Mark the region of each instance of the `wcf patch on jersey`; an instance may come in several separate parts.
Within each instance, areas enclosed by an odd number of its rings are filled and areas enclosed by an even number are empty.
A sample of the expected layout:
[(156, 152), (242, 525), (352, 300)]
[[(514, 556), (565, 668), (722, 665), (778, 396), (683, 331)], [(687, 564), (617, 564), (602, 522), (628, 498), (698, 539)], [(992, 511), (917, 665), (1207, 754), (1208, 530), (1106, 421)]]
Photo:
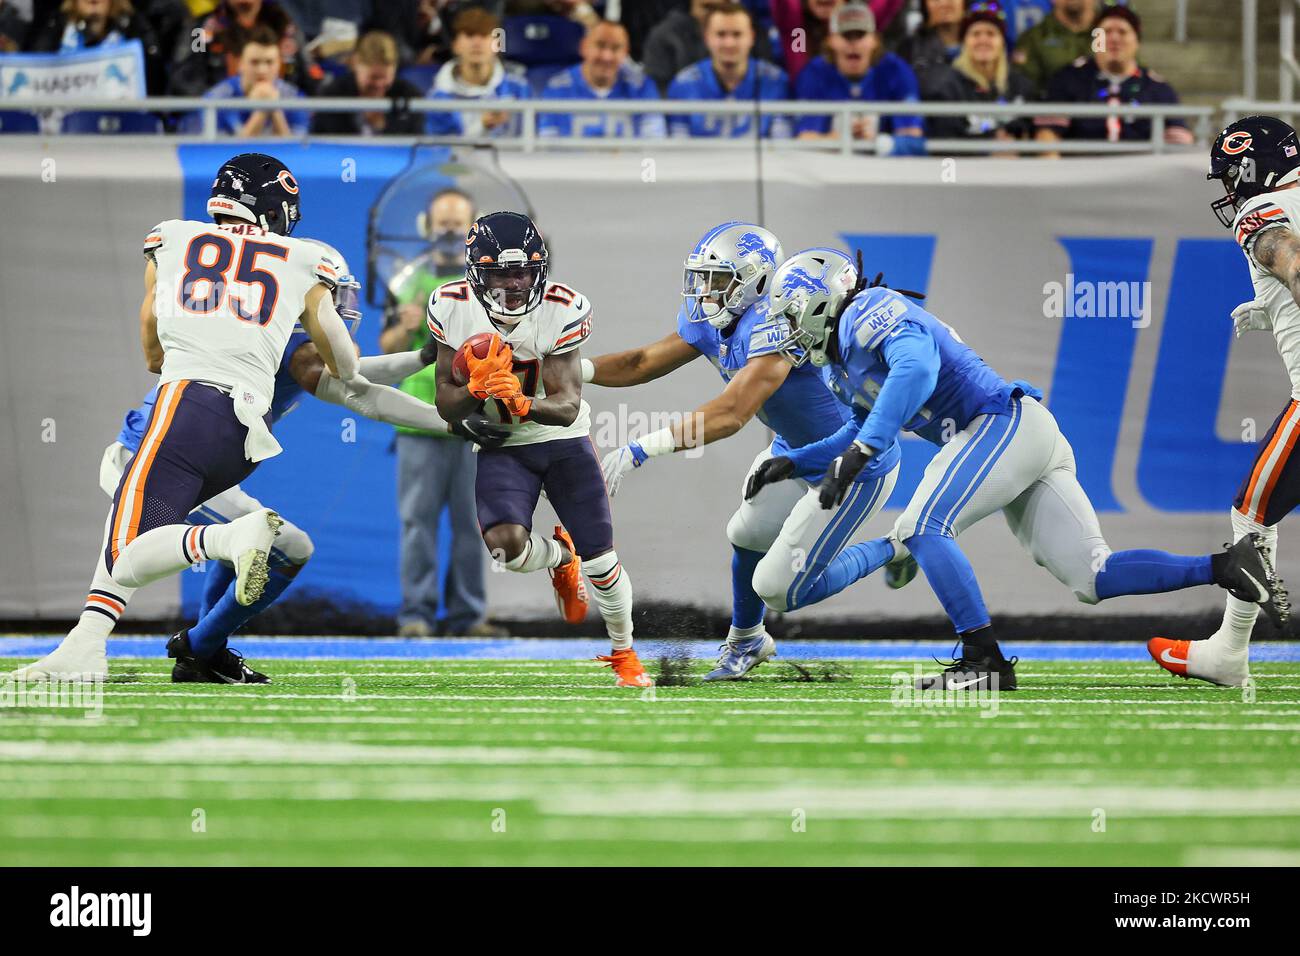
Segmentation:
[(859, 345), (866, 347), (869, 342), (876, 337), (877, 333), (890, 327), (906, 314), (908, 307), (906, 301), (896, 297), (892, 297), (866, 314), (858, 328), (856, 338)]

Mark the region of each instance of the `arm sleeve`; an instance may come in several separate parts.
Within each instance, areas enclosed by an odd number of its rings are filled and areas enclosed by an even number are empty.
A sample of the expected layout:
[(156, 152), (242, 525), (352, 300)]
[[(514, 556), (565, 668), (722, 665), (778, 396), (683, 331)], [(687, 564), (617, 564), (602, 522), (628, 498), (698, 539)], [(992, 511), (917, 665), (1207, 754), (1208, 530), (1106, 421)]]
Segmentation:
[(859, 413), (847, 421), (835, 432), (820, 441), (789, 450), (787, 456), (795, 463), (795, 473), (797, 477), (805, 478), (824, 473), (829, 467), (832, 461), (848, 448), (861, 428), (866, 413)]
[(322, 332), (330, 346), (340, 378), (346, 382), (356, 376), (358, 371), (358, 358), (353, 341), (345, 324), (336, 311), (331, 296), (322, 296), (317, 309), (317, 319)]
[(358, 363), (358, 372), (373, 384), (394, 385), (427, 367), (421, 357), (419, 350), (361, 357)]
[(389, 386), (372, 383), (359, 375), (348, 382), (341, 382), (324, 369), (320, 377), (315, 394), (321, 400), (346, 407), (369, 419), (393, 425), (429, 431), (445, 431), (446, 425), (434, 406)]
[(854, 438), (879, 452), (888, 447), (897, 437), (904, 424), (913, 418), (933, 392), (936, 385), (940, 361), (937, 344), (926, 329), (908, 322), (882, 343), (880, 349), (889, 369), (873, 407)]

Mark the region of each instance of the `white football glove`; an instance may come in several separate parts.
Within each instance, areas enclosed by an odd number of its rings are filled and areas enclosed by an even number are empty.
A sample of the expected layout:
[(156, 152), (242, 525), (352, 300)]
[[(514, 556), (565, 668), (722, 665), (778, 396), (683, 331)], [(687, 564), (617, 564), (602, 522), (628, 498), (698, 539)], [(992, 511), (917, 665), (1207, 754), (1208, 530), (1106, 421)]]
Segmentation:
[(617, 492), (625, 475), (631, 470), (640, 466), (648, 457), (641, 445), (633, 441), (608, 453), (602, 461), (602, 471), (609, 497), (612, 498)]
[(1248, 331), (1257, 330), (1272, 330), (1273, 326), (1267, 310), (1257, 300), (1253, 299), (1238, 305), (1233, 309), (1231, 315), (1233, 319), (1235, 336), (1239, 338)]

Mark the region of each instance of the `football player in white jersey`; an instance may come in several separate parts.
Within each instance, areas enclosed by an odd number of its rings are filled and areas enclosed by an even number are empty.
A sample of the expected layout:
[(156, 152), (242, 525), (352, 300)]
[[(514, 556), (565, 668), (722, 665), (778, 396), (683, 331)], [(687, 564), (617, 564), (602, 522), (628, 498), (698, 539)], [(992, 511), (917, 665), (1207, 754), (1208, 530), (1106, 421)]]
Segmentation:
[[(249, 620), (272, 604), (292, 583), (312, 556), (314, 545), (305, 530), (286, 520), (270, 553), (268, 582), (261, 598), (248, 607), (236, 600), (234, 568), (216, 561), (207, 570), (198, 622), (179, 633), (171, 644), (177, 659), (172, 671), (173, 682), (264, 683), (268, 678), (247, 666), (237, 652), (227, 647), (228, 638)], [(330, 375), (308, 334), (299, 327), (291, 337), (278, 370), (270, 414), (273, 424), (296, 407), (305, 392), (378, 421), (432, 430), (447, 428), (433, 406), (383, 383), (397, 382), (425, 367), (417, 352), (361, 357), (359, 374), (345, 385)], [(108, 675), (106, 641), (135, 592), (116, 584), (105, 566), (108, 525), (88, 594), (77, 624), (50, 654), (10, 675), (28, 681), (52, 678), (102, 679)], [(139, 447), (159, 394), (155, 386), (141, 405), (127, 413), (117, 438), (105, 450), (100, 463), (99, 485), (111, 499)], [(190, 525), (225, 524), (263, 508), (262, 504), (235, 485), (201, 504), (185, 518)], [(360, 285), (337, 250), (320, 242), (339, 275), (334, 294), (335, 308), (354, 336), (362, 317), (358, 307)], [(485, 441), (482, 436), (461, 435), (470, 440)]]
[[(432, 337), (425, 349), (426, 360), (436, 356), (437, 407), (447, 421), (494, 419), (509, 433), (499, 448), (484, 448), (478, 456), (475, 492), (478, 516), (485, 544), (497, 562), (515, 573), (549, 569), (561, 612), (568, 623), (582, 622), (588, 608), (582, 572), (589, 577), (612, 644), (611, 655), (598, 657), (615, 671), (618, 686), (646, 687), (652, 684), (632, 647), (632, 585), (614, 550), (610, 510), (601, 468), (589, 436), (590, 410), (581, 396), (582, 380), (579, 347), (591, 332), (591, 305), (584, 295), (563, 284), (549, 281), (548, 251), (535, 225), (526, 215), (500, 211), (476, 219), (466, 237), (466, 279), (441, 285), (429, 298), (427, 320)], [(533, 514), (543, 489), (562, 523), (550, 537), (532, 531)], [(475, 355), (471, 337), (486, 333), (491, 339), (486, 355)], [(457, 382), (452, 369), (458, 354), (464, 356), (469, 381)]]
[[(1221, 132), (1211, 148), (1208, 178), (1222, 182), (1227, 194), (1211, 204), (1218, 219), (1231, 230), (1246, 259), (1256, 298), (1237, 307), (1232, 313), (1237, 336), (1251, 330), (1271, 331), (1291, 381), (1291, 397), (1260, 443), (1256, 458), (1238, 491), (1230, 515), (1234, 538), (1250, 532), (1262, 537), (1276, 568), (1277, 523), (1300, 503), (1300, 455), (1293, 453), (1300, 430), (1300, 188), (1300, 146), (1295, 129), (1273, 116), (1250, 116), (1232, 123)], [(1161, 666), (1173, 673), (1227, 686), (1242, 686), (1249, 678), (1249, 642), (1259, 607), (1229, 596), (1221, 626), (1209, 639), (1192, 641), (1155, 637), (1148, 644), (1148, 651)]]
[[(262, 154), (240, 154), (220, 167), (207, 205), (213, 223), (172, 220), (157, 225), (145, 239), (145, 294), (140, 313), (143, 351), (149, 370), (160, 374), (157, 398), (138, 450), (116, 487), (103, 563), (117, 587), (135, 589), (209, 558), (232, 563), (235, 570), (235, 595), (239, 605), (250, 606), (260, 598), (268, 580), (268, 556), (283, 521), (274, 511), (263, 507), (229, 523), (199, 527), (186, 523), (186, 516), (201, 503), (245, 480), (259, 462), (281, 451), (268, 426), (277, 370), (293, 331), (301, 322), (331, 376), (346, 383), (357, 376), (358, 356), (333, 301), (337, 270), (324, 248), (289, 235), (300, 216), (298, 184), (280, 161)], [(181, 660), (188, 648), (171, 647), (168, 654)], [(196, 668), (215, 663), (195, 660)]]

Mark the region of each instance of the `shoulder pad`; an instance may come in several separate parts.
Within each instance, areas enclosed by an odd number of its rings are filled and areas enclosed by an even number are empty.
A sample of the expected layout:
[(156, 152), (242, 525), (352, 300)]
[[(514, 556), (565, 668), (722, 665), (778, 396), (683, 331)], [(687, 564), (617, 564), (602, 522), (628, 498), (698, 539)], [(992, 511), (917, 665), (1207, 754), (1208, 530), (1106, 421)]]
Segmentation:
[(1266, 229), (1280, 226), (1291, 227), (1291, 221), (1285, 210), (1265, 196), (1260, 196), (1247, 203), (1239, 213), (1233, 227), (1234, 239), (1247, 253), (1251, 252), (1258, 235)]
[[(869, 290), (854, 303), (859, 314), (853, 319), (855, 341), (861, 346), (868, 349), (876, 349), (887, 336), (907, 314), (911, 305), (902, 295), (886, 289)], [(882, 295), (872, 295), (878, 292)]]
[(151, 229), (146, 237), (143, 246), (143, 252), (146, 257), (152, 257), (154, 253), (163, 243), (163, 232), (167, 221), (163, 221)]

